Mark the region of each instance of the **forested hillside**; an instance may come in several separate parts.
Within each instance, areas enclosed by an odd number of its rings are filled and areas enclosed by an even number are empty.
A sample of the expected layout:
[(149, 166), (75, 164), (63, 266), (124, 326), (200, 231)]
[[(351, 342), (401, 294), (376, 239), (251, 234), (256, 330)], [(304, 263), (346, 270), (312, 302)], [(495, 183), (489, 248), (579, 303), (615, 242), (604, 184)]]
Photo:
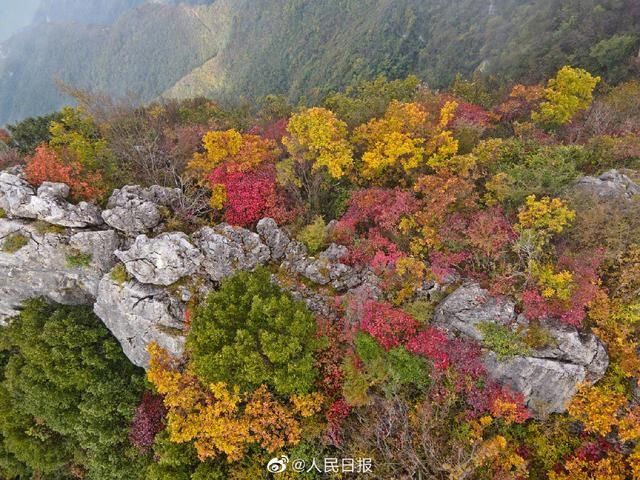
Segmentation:
[(314, 101), (333, 89), (382, 74), (394, 79), (414, 73), (433, 87), (447, 87), (458, 73), (468, 76), (476, 72), (499, 76), (503, 80), (538, 81), (565, 64), (584, 67), (614, 83), (627, 76), (634, 66), (634, 55), (640, 46), (640, 4), (634, 0), (464, 0), (453, 2), (446, 0), (272, 0), (260, 2), (226, 0), (178, 2), (143, 2), (136, 0), (109, 2), (81, 2), (66, 0), (47, 0), (42, 4), (33, 26), (0, 45), (0, 124), (51, 111), (62, 105), (64, 100), (56, 88), (54, 79), (119, 95), (129, 92), (146, 101), (161, 95), (185, 98), (203, 94), (217, 99), (235, 99), (240, 95), (252, 98), (275, 92), (283, 93), (295, 100), (303, 97)]

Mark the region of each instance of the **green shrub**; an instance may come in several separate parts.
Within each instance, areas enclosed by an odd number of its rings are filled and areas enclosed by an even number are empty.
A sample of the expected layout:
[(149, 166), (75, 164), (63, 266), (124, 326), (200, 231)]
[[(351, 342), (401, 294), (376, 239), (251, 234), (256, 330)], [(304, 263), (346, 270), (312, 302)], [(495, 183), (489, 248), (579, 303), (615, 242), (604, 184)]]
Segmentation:
[(18, 251), (29, 243), (29, 239), (24, 235), (15, 231), (14, 233), (8, 235), (4, 240), (2, 244), (2, 250), (7, 253), (14, 253)]
[(526, 197), (533, 194), (539, 196), (558, 196), (578, 175), (577, 165), (587, 162), (587, 152), (581, 147), (575, 146), (547, 147), (538, 149), (529, 147), (517, 146), (511, 144), (519, 142), (507, 142), (507, 146), (502, 148), (505, 157), (499, 160), (498, 172), (506, 175), (507, 181), (501, 194), (506, 205), (512, 208), (516, 208), (523, 203)]
[(420, 388), (426, 387), (429, 383), (429, 369), (426, 359), (410, 353), (403, 347), (397, 347), (387, 352), (386, 365), (386, 370), (392, 385), (396, 389), (397, 387), (410, 385)]
[(389, 394), (394, 394), (401, 390), (407, 392), (423, 389), (429, 385), (429, 368), (427, 360), (411, 353), (401, 346), (385, 351), (371, 335), (359, 331), (354, 340), (356, 355), (362, 363), (362, 368), (357, 368), (353, 359), (347, 359), (344, 367), (345, 379), (343, 387), (343, 393), (347, 401), (353, 405), (365, 405), (369, 403), (370, 397), (369, 393), (372, 388), (377, 387)]
[(195, 372), (204, 383), (225, 382), (230, 385), (237, 385), (246, 390), (253, 390), (263, 384), (273, 387), (276, 392), (283, 395), (312, 391), (316, 375), (313, 355), (317, 342), (315, 338), (315, 320), (304, 303), (295, 299), (272, 282), (269, 272), (263, 268), (253, 272), (241, 272), (223, 282), (219, 290), (210, 294), (196, 310), (187, 339), (187, 349), (191, 354)]
[(297, 235), (297, 239), (306, 245), (310, 254), (313, 255), (327, 247), (327, 230), (325, 220), (320, 216), (316, 216), (313, 222), (303, 228)]
[(0, 208), (0, 219), (5, 218), (7, 217), (7, 213), (4, 209)]
[(524, 341), (518, 333), (505, 326), (490, 322), (478, 324), (479, 329), (483, 335), (483, 344), (488, 348), (497, 354), (498, 358), (502, 359), (513, 356), (520, 355), (528, 355), (531, 349)]
[(92, 258), (92, 254), (84, 253), (74, 249), (66, 255), (66, 263), (69, 268), (82, 268), (86, 267), (90, 265)]
[(47, 222), (38, 220), (32, 224), (34, 228), (39, 234), (44, 235), (48, 233), (55, 234), (60, 234), (65, 232), (67, 230), (63, 227), (58, 225), (51, 224)]
[(436, 303), (431, 301), (425, 300), (416, 300), (404, 306), (403, 309), (405, 312), (423, 324), (429, 323), (433, 315), (435, 308)]
[(128, 443), (129, 424), (144, 386), (144, 372), (131, 364), (123, 354), (120, 346), (89, 307), (56, 306), (43, 300), (33, 300), (26, 303), (22, 311), (3, 332), (0, 346), (3, 362), (3, 377), (0, 386), (0, 441), (4, 450), (14, 457), (14, 470), (1, 458), (0, 464), (5, 470), (3, 478), (30, 478), (65, 479), (76, 478), (72, 472), (83, 471), (85, 479), (118, 480), (141, 479), (146, 460)]
[(121, 285), (130, 279), (129, 275), (124, 264), (120, 263), (114, 267), (109, 274), (111, 279), (115, 282)]
[(11, 143), (24, 155), (31, 155), (38, 146), (49, 141), (51, 137), (49, 128), (52, 121), (59, 121), (61, 117), (61, 113), (53, 113), (47, 115), (27, 118), (13, 125), (8, 125), (8, 129), (11, 134)]

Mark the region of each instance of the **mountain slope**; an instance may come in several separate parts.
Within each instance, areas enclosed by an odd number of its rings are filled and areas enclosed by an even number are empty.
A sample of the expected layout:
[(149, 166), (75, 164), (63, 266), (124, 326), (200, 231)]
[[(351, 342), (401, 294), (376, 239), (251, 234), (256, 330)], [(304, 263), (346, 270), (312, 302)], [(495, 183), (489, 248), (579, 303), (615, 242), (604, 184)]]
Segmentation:
[[(35, 24), (30, 30), (19, 33), (0, 46), (0, 124), (55, 109), (65, 101), (56, 91), (53, 78), (118, 95), (133, 91), (144, 101), (160, 96), (181, 97), (204, 95), (221, 99), (241, 96), (254, 97), (277, 91), (297, 100), (302, 96), (313, 99), (358, 80), (384, 74), (394, 79), (414, 72), (434, 88), (448, 85), (458, 72), (467, 75), (479, 70), (513, 80), (538, 81), (565, 64), (580, 65), (615, 82), (628, 74), (630, 60), (640, 45), (640, 4), (635, 0), (409, 0), (222, 0), (139, 4), (141, 0), (119, 0), (110, 10), (88, 1), (80, 11), (72, 7), (78, 0), (47, 0), (47, 4), (67, 5), (67, 14), (53, 22)], [(106, 26), (78, 23), (77, 11), (85, 12), (86, 18)]]
[(0, 63), (0, 124), (27, 116), (57, 109), (66, 101), (56, 89), (55, 80), (59, 79), (69, 84), (119, 95), (131, 93), (143, 101), (150, 100), (181, 78), (184, 74), (217, 54), (219, 41), (216, 31), (191, 14), (188, 8), (162, 5), (148, 5), (126, 12), (111, 27), (73, 23), (46, 23), (37, 25), (16, 35), (3, 45), (4, 58)]

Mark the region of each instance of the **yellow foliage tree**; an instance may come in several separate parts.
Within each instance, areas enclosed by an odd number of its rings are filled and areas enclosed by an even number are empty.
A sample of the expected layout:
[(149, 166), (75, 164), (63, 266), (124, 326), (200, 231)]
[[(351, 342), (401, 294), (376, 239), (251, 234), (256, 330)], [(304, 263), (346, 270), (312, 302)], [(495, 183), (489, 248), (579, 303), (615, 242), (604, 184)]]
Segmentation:
[(263, 162), (276, 159), (280, 152), (275, 142), (256, 135), (241, 133), (233, 129), (225, 131), (212, 131), (205, 134), (202, 140), (205, 151), (204, 153), (196, 153), (189, 164), (189, 169), (200, 176), (209, 174), (215, 167), (225, 163), (231, 171), (239, 172), (248, 171)]
[(562, 472), (558, 472), (551, 470), (549, 473), (549, 480), (625, 480), (628, 478), (627, 473), (627, 466), (623, 455), (614, 452), (601, 459), (597, 460), (591, 460), (574, 457), (566, 461)]
[(257, 444), (271, 453), (299, 442), (302, 430), (300, 424), (302, 418), (310, 417), (319, 412), (325, 400), (319, 393), (293, 396), (287, 404), (277, 400), (264, 384), (252, 393), (241, 394), (238, 387), (229, 386), (222, 382), (205, 385), (191, 372), (189, 366), (182, 369), (177, 360), (153, 342), (149, 347), (150, 359), (147, 377), (164, 399), (167, 410), (167, 423), (170, 441), (177, 443), (187, 443), (192, 442), (201, 460), (217, 457), (224, 454), (229, 462), (241, 460), (251, 444)]
[(582, 69), (565, 66), (557, 74), (555, 78), (549, 80), (547, 87), (544, 91), (545, 100), (540, 106), (539, 111), (532, 113), (532, 120), (537, 123), (551, 128), (560, 126), (570, 121), (576, 113), (589, 107), (593, 98), (593, 91), (600, 81), (600, 77), (594, 77), (588, 72)]
[(452, 119), (457, 107), (456, 102), (448, 102), (443, 106), (438, 123), (433, 125), (429, 122), (426, 110), (419, 104), (394, 101), (389, 106), (384, 116), (379, 119), (374, 119), (356, 129), (353, 138), (354, 143), (363, 147), (362, 164), (362, 174), (366, 179), (374, 180), (390, 173), (408, 173), (426, 164), (425, 159), (430, 159), (434, 168), (458, 151), (458, 144), (453, 135), (447, 128)]
[(537, 262), (533, 262), (531, 269), (533, 275), (536, 279), (543, 297), (550, 299), (555, 298), (565, 301), (569, 299), (574, 289), (573, 275), (569, 270), (556, 271), (553, 265), (547, 264), (542, 265)]
[(518, 227), (521, 229), (531, 229), (542, 232), (546, 235), (561, 233), (575, 218), (575, 212), (569, 209), (564, 201), (558, 198), (550, 199), (548, 196), (538, 200), (535, 195), (529, 195), (526, 200), (526, 204), (519, 210), (518, 217), (519, 222)]
[(604, 437), (615, 431), (622, 442), (640, 440), (640, 406), (629, 404), (627, 397), (623, 394), (601, 386), (582, 385), (568, 407), (569, 414), (583, 423), (587, 431)]
[(304, 110), (292, 116), (289, 122), (287, 129), (289, 136), (283, 138), (283, 142), (291, 156), (300, 163), (309, 165), (313, 171), (325, 169), (332, 178), (339, 178), (349, 171), (353, 163), (352, 149), (347, 139), (347, 125), (336, 117), (334, 113), (326, 109), (317, 107)]
[(623, 304), (618, 299), (610, 300), (604, 293), (600, 293), (589, 309), (589, 318), (595, 323), (594, 332), (606, 343), (608, 352), (612, 363), (610, 370), (624, 379), (640, 379), (640, 343), (636, 332), (640, 324), (640, 303)]

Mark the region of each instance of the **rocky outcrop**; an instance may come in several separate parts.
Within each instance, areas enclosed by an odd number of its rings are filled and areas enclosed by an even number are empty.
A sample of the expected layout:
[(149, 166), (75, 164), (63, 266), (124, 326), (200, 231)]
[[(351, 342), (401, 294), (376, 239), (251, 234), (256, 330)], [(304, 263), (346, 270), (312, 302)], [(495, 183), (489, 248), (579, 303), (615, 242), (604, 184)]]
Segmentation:
[(279, 228), (273, 219), (266, 218), (259, 221), (256, 229), (265, 243), (270, 248), (272, 261), (282, 261), (281, 266), (288, 271), (298, 274), (319, 285), (331, 285), (335, 290), (342, 291), (357, 287), (363, 283), (369, 272), (358, 270), (340, 262), (347, 252), (345, 247), (332, 244), (316, 257), (309, 256), (306, 248), (301, 242), (290, 239), (286, 232)]
[(579, 190), (593, 193), (602, 198), (619, 198), (629, 200), (640, 194), (640, 185), (636, 184), (633, 180), (626, 175), (614, 169), (606, 172), (598, 177), (586, 176), (581, 178), (576, 182), (575, 187)]
[(214, 227), (204, 227), (193, 235), (194, 240), (204, 256), (202, 264), (206, 273), (211, 280), (218, 282), (238, 271), (248, 271), (266, 263), (271, 259), (270, 250), (260, 239), (256, 233), (226, 224), (221, 224)]
[[(24, 300), (35, 297), (44, 296), (61, 304), (92, 304), (96, 296), (100, 279), (117, 261), (113, 253), (120, 246), (120, 240), (114, 231), (80, 231), (56, 228), (43, 222), (30, 222), (2, 219), (0, 225), (0, 265), (0, 321), (15, 314)], [(5, 248), (9, 239), (19, 242), (11, 249)]]
[(163, 220), (161, 207), (172, 208), (178, 205), (182, 195), (180, 189), (155, 186), (147, 188), (136, 186), (126, 186), (113, 192), (107, 204), (107, 209), (102, 212), (102, 217), (107, 225), (130, 236), (148, 232), (157, 227)]
[(182, 354), (185, 340), (184, 333), (185, 303), (176, 298), (166, 289), (158, 286), (143, 284), (133, 279), (120, 283), (112, 272), (104, 276), (99, 283), (94, 310), (120, 343), (126, 356), (136, 365), (146, 368), (148, 360), (147, 346), (153, 341), (177, 357)]
[[(528, 407), (538, 415), (565, 411), (567, 402), (573, 397), (579, 384), (586, 381), (594, 382), (603, 377), (608, 365), (608, 356), (602, 342), (593, 334), (579, 332), (575, 327), (559, 325), (552, 322), (543, 322), (542, 326), (546, 331), (550, 341), (547, 346), (531, 350), (525, 354), (500, 359), (495, 352), (487, 351), (484, 357), (485, 365), (490, 376), (501, 383), (506, 384), (523, 394)], [(514, 302), (510, 299), (493, 297), (476, 284), (468, 284), (460, 287), (450, 295), (437, 307), (433, 322), (450, 333), (483, 342), (482, 324), (490, 322), (509, 327), (527, 327), (526, 318), (516, 315)]]
[(439, 305), (434, 313), (434, 322), (446, 330), (455, 334), (460, 334), (477, 341), (482, 341), (483, 335), (479, 329), (479, 325), (486, 322), (491, 322), (503, 325), (509, 324), (515, 320), (515, 302), (506, 298), (499, 298), (490, 296), (487, 291), (476, 284), (468, 284), (459, 288), (452, 293)]
[(280, 229), (274, 219), (270, 218), (262, 218), (257, 224), (256, 229), (258, 233), (270, 250), (270, 256), (273, 261), (281, 261), (285, 256), (288, 247), (291, 242), (290, 238), (284, 230)]
[[(184, 309), (194, 287), (204, 294), (220, 281), (238, 271), (251, 270), (270, 262), (277, 262), (293, 276), (298, 274), (315, 283), (346, 291), (365, 282), (372, 282), (370, 272), (360, 272), (340, 262), (345, 249), (334, 244), (316, 257), (309, 256), (304, 245), (290, 238), (272, 219), (264, 219), (258, 223), (258, 233), (225, 224), (202, 228), (190, 237), (181, 232), (163, 232), (164, 209), (176, 207), (181, 202), (180, 190), (156, 187), (127, 186), (113, 192), (105, 211), (101, 212), (97, 206), (81, 202), (76, 205), (68, 202), (69, 188), (61, 183), (45, 183), (36, 190), (17, 174), (0, 172), (0, 242), (11, 240), (11, 249), (0, 251), (0, 278), (7, 280), (0, 283), (0, 322), (14, 315), (27, 298), (42, 296), (63, 304), (93, 304), (95, 311), (120, 342), (126, 355), (137, 365), (145, 366), (147, 361), (146, 346), (153, 340), (175, 354), (180, 354), (183, 344)], [(305, 300), (313, 310), (326, 316), (331, 314), (327, 297), (298, 282), (296, 288), (289, 286), (296, 296)], [(122, 264), (112, 271), (119, 260)]]
[(187, 276), (191, 275), (198, 270), (203, 260), (203, 254), (191, 244), (187, 235), (181, 232), (162, 233), (155, 238), (150, 238), (143, 234), (138, 236), (132, 246), (126, 251), (116, 251), (115, 255), (123, 262), (128, 272), (140, 282), (155, 285), (168, 286)]
[(35, 219), (56, 225), (79, 228), (97, 226), (103, 223), (99, 208), (94, 205), (82, 202), (75, 205), (66, 201), (70, 192), (69, 188), (66, 184), (45, 182), (36, 190), (24, 180), (18, 176), (5, 172), (0, 172), (0, 207), (9, 218), (16, 218)]

